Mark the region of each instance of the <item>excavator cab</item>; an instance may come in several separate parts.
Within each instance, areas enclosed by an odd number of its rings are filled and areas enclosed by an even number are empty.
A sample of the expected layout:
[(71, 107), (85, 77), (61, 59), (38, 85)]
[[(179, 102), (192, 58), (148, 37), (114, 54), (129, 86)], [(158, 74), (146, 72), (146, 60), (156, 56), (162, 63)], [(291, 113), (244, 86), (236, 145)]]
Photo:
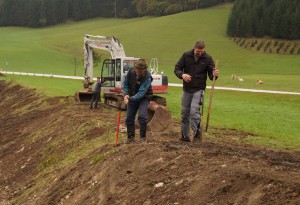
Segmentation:
[(129, 57), (124, 57), (126, 58), (106, 59), (103, 63), (103, 64), (101, 72), (101, 77), (105, 80), (102, 86), (104, 101), (105, 106), (119, 109), (126, 110), (126, 107), (123, 101), (122, 90), (123, 82), (128, 70), (133, 67), (137, 59)]

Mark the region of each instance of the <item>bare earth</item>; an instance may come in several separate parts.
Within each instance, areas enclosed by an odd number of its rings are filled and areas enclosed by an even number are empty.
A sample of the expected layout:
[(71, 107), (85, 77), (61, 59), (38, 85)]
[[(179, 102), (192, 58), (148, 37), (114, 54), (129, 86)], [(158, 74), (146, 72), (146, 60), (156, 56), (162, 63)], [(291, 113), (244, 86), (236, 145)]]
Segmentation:
[(7, 204), (50, 205), (65, 204), (88, 205), (92, 204), (107, 205), (111, 204), (132, 205), (173, 204), (186, 205), (209, 204), (213, 205), (222, 204), (261, 205), (270, 204), (300, 204), (300, 152), (268, 149), (238, 143), (238, 139), (250, 135), (236, 130), (220, 129), (210, 129), (213, 138), (206, 138), (201, 142), (183, 143), (178, 140), (180, 135), (179, 122), (175, 122), (176, 128), (170, 133), (152, 134), (148, 132), (148, 143), (135, 142), (126, 146), (122, 142), (126, 133), (121, 133), (118, 146), (114, 141), (117, 117), (117, 111), (101, 108), (97, 110), (90, 110), (87, 105), (78, 104), (73, 97), (66, 97), (46, 98), (37, 94), (34, 90), (24, 88), (18, 85), (0, 79), (0, 169), (0, 204)]

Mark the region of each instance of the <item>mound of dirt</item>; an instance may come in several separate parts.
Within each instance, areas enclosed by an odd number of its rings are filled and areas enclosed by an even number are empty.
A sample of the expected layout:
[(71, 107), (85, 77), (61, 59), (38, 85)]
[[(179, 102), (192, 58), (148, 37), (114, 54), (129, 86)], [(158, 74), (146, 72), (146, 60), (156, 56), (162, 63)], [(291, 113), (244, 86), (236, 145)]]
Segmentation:
[(214, 135), (218, 136), (218, 133), (227, 134), (228, 139), (205, 138), (202, 142), (185, 143), (178, 141), (180, 135), (179, 122), (175, 122), (177, 128), (171, 132), (153, 135), (148, 131), (146, 143), (135, 142), (128, 145), (120, 143), (125, 137), (125, 133), (121, 134), (119, 144), (115, 144), (115, 133), (117, 117), (117, 111), (102, 108), (95, 110), (91, 110), (88, 105), (77, 104), (73, 97), (65, 97), (47, 98), (38, 94), (33, 90), (27, 89), (10, 82), (0, 80), (0, 126), (1, 144), (0, 153), (1, 157), (0, 166), (0, 204), (18, 204), (39, 205), (76, 204), (80, 205), (101, 204), (139, 204), (143, 205), (158, 204), (247, 204), (251, 205), (268, 204), (300, 204), (300, 152), (274, 150), (235, 143), (228, 138), (244, 137), (245, 133), (233, 130), (219, 129), (212, 129)]

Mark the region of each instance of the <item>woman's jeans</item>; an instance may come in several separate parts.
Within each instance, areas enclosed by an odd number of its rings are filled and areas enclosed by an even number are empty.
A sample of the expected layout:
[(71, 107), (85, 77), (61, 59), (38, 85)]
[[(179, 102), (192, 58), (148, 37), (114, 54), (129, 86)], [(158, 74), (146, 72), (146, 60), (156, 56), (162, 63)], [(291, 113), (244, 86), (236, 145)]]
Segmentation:
[(183, 91), (182, 99), (182, 103), (181, 116), (182, 117), (181, 122), (182, 137), (185, 138), (189, 138), (190, 136), (190, 127), (192, 128), (193, 132), (193, 136), (194, 136), (201, 132), (200, 121), (200, 114), (201, 116), (200, 109), (201, 98), (204, 93), (204, 90), (201, 90), (194, 93), (189, 93), (185, 91)]

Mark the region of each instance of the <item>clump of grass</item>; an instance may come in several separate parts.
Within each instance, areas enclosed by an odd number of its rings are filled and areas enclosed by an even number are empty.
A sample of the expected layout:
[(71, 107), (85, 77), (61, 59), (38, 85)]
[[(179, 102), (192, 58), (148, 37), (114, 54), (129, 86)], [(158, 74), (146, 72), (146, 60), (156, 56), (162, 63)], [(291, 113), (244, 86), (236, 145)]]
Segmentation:
[(95, 164), (101, 161), (106, 157), (116, 152), (118, 150), (114, 148), (111, 149), (98, 155), (92, 157), (90, 161), (91, 166), (93, 164)]

